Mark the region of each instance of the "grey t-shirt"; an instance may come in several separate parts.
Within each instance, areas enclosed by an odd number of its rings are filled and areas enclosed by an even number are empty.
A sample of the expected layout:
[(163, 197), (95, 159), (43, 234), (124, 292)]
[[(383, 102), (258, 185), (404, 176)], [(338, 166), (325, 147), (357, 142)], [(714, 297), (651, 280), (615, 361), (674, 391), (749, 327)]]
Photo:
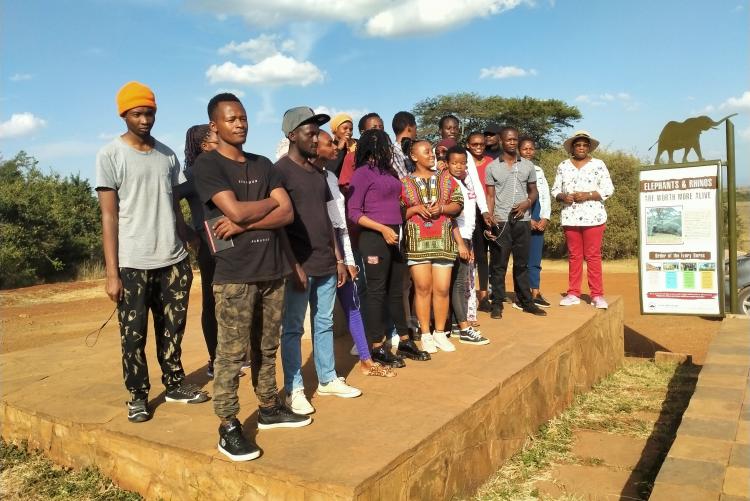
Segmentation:
[(96, 189), (108, 188), (116, 191), (119, 205), (118, 238), (118, 258), (120, 268), (154, 269), (172, 265), (187, 257), (187, 252), (177, 234), (172, 194), (173, 187), (185, 181), (180, 169), (179, 162), (173, 150), (156, 140), (153, 150), (141, 152), (128, 145), (119, 137), (103, 147), (98, 153), (96, 161)]
[[(512, 207), (528, 198), (527, 183), (536, 183), (536, 175), (533, 163), (519, 157), (511, 168), (499, 157), (491, 162), (487, 167), (485, 184), (495, 187), (495, 198), (494, 217), (500, 221), (506, 221)], [(521, 221), (530, 221), (530, 212), (526, 211)]]

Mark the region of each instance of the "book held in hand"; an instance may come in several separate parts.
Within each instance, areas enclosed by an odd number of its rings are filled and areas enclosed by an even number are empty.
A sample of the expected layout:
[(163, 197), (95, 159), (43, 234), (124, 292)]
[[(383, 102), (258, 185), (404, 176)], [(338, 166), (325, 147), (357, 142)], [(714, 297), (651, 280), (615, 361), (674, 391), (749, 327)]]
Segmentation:
[(233, 239), (224, 240), (218, 237), (214, 232), (213, 227), (223, 216), (218, 216), (204, 221), (204, 225), (210, 246), (212, 254), (215, 254), (223, 250), (234, 247)]

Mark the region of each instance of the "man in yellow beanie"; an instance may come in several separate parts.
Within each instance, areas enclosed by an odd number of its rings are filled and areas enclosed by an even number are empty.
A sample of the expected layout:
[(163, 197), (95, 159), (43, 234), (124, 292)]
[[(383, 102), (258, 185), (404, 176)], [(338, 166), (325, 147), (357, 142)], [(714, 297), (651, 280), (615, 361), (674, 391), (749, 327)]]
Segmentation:
[(181, 343), (186, 323), (189, 292), (192, 280), (192, 273), (184, 242), (195, 237), (185, 223), (173, 194), (173, 187), (185, 181), (176, 156), (172, 150), (151, 136), (151, 130), (155, 122), (156, 104), (153, 92), (146, 85), (130, 81), (119, 90), (116, 100), (118, 113), (124, 120), (127, 131), (102, 148), (96, 158), (96, 185), (102, 216), (103, 245), (106, 268), (106, 293), (117, 304), (122, 348), (122, 362), (125, 385), (132, 398), (127, 403), (129, 421), (142, 422), (152, 418), (146, 401), (150, 387), (145, 353), (148, 313), (150, 308), (153, 317), (158, 359), (160, 364), (168, 402), (198, 403), (208, 401), (208, 395), (196, 387), (184, 383), (185, 374), (181, 362)]

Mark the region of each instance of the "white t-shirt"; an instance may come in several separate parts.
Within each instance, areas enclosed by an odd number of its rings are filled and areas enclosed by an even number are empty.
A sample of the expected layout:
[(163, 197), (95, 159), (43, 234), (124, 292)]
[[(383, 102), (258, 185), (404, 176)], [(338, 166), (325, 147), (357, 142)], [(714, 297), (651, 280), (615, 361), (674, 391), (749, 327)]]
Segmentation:
[(172, 188), (185, 181), (176, 154), (169, 148), (155, 139), (154, 148), (146, 152), (141, 152), (128, 145), (119, 137), (100, 149), (96, 159), (96, 189), (106, 188), (116, 190), (119, 208), (118, 217), (118, 259), (120, 268), (153, 269), (174, 265), (187, 257), (187, 252), (177, 233), (173, 203)]
[(455, 220), (462, 238), (471, 240), (475, 228), (476, 222), (477, 193), (471, 178), (468, 174), (463, 181), (457, 178), (454, 178), (461, 188), (464, 203), (462, 212), (455, 218)]

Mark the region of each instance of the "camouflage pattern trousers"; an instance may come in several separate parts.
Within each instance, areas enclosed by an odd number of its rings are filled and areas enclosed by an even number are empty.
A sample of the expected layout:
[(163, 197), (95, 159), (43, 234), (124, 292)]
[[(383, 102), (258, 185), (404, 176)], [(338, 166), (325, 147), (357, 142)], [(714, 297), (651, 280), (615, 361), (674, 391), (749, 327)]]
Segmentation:
[(276, 381), (276, 355), (279, 346), (281, 321), (284, 293), (284, 280), (279, 280), (237, 284), (218, 284), (213, 286), (216, 305), (216, 316), (218, 324), (218, 340), (216, 353), (213, 402), (216, 415), (225, 420), (236, 416), (239, 411), (238, 389), (240, 368), (250, 345), (252, 383), (260, 407), (271, 407), (276, 405), (278, 391)]
[(162, 373), (162, 382), (168, 390), (177, 386), (185, 377), (181, 361), (181, 343), (186, 324), (189, 293), (192, 281), (192, 272), (188, 258), (176, 264), (162, 268), (146, 270), (127, 268), (120, 268), (120, 276), (123, 287), (123, 298), (118, 304), (118, 316), (121, 338), (123, 373), (126, 387), (133, 398), (146, 398), (150, 389), (148, 370), (145, 351), (149, 309), (152, 314), (156, 340), (157, 357)]

